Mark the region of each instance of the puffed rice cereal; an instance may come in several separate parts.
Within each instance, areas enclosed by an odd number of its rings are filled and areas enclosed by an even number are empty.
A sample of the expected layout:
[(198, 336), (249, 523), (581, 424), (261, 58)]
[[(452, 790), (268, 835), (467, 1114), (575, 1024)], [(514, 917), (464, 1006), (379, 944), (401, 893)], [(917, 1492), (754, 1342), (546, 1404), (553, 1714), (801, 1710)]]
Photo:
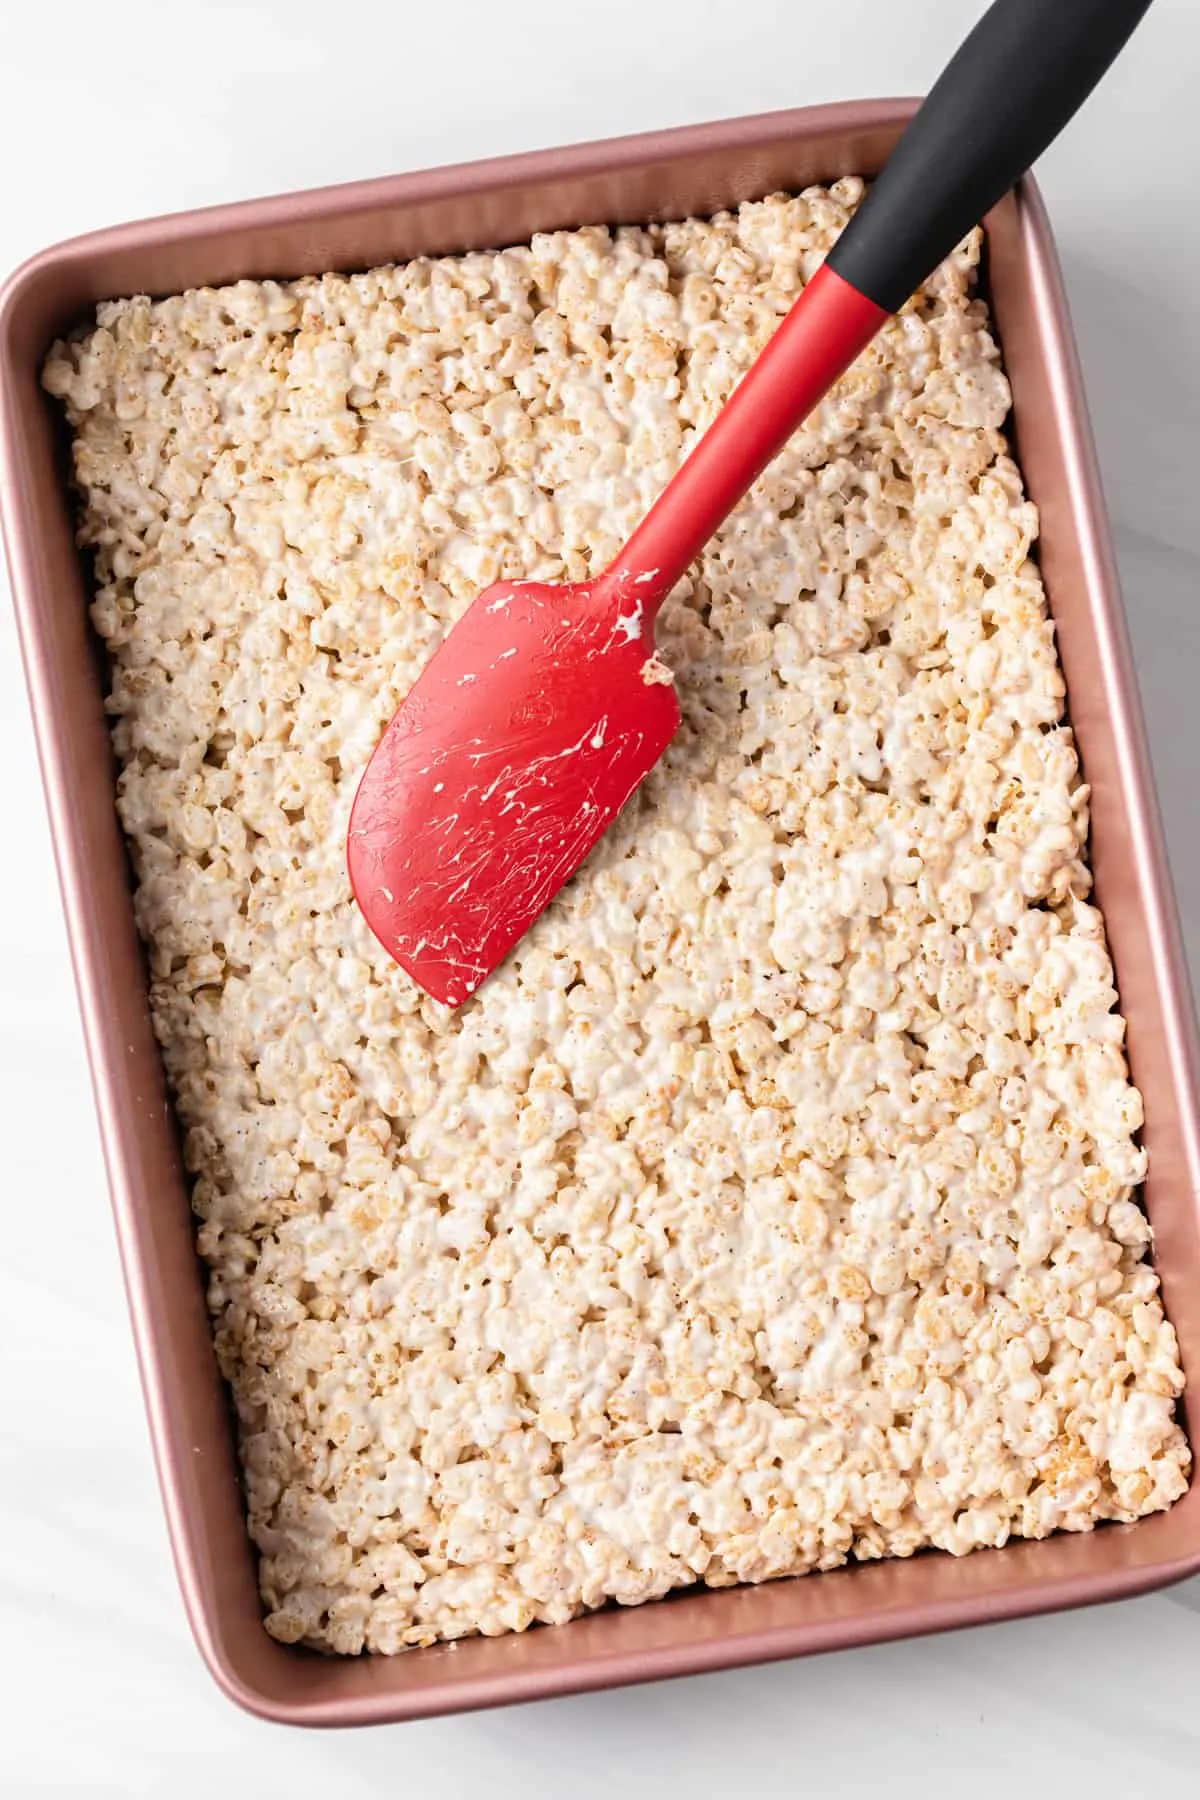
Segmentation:
[(97, 588), (91, 615), (112, 661), (110, 709), (156, 1025), (183, 1125), (220, 1362), (236, 1400), (249, 1513), (270, 1634), (345, 1654), (511, 1631), (683, 1587), (751, 1582), (937, 1546), (954, 1554), (1164, 1509), (1184, 1491), (1190, 1457), (1174, 1408), (1183, 1382), (1134, 1192), (1146, 1171), (1104, 929), (1085, 862), (1087, 811), (1033, 542), (1038, 524), (1002, 435), (1010, 394), (974, 279), (980, 238), (971, 236), (846, 375), (719, 533), (663, 612), (659, 645), (684, 709), (679, 737), (605, 842), (497, 974), (456, 1014), (427, 999), (376, 944), (351, 901), (343, 857), (349, 802), (378, 735), (451, 622), (497, 576), (582, 579), (613, 555), (819, 264), (863, 192), (854, 179), (682, 225), (555, 232), (506, 251), (101, 305), (95, 325), (52, 351), (44, 384), (65, 403)]

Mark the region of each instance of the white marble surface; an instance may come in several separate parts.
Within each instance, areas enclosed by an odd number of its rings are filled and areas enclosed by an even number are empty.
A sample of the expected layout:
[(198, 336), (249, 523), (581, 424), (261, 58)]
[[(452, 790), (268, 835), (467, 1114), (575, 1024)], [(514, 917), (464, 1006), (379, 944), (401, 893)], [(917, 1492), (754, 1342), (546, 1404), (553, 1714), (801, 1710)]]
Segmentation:
[[(736, 1785), (759, 1800), (785, 1795), (998, 1796), (1024, 1790), (1168, 1800), (1195, 1791), (1200, 1769), (1200, 1582), (1120, 1607), (659, 1687), (355, 1735), (291, 1733), (245, 1719), (217, 1694), (194, 1652), (178, 1598), (147, 1447), (10, 612), (0, 597), (0, 748), (6, 824), (0, 890), (1, 1347), (7, 1378), (0, 1439), (0, 1792), (7, 1796), (345, 1796), (391, 1793), (608, 1796), (615, 1784), (632, 1800), (670, 1788), (706, 1800)], [(0, 34), (0, 271), (49, 241), (126, 217), (497, 152), (856, 95), (920, 91), (977, 10), (976, 0), (610, 0), (603, 8), (478, 0), (208, 0), (202, 9), (168, 0), (61, 0), (53, 9), (8, 0)], [(1190, 70), (1200, 64), (1200, 9), (1195, 0), (1159, 0), (1123, 63), (1041, 168), (1074, 302), (1194, 970), (1200, 968), (1200, 849), (1192, 784), (1200, 753), (1199, 361), (1193, 320), (1200, 275), (1195, 199), (1200, 117)]]

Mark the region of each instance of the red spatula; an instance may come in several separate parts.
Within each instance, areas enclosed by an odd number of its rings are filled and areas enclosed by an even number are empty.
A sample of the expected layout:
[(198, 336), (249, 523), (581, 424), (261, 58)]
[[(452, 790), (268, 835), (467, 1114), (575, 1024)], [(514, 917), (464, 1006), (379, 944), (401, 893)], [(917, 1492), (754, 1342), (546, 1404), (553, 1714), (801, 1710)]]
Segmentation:
[(882, 325), (1051, 141), (1088, 95), (1147, 9), (1150, 0), (996, 0), (956, 55), (907, 129), (868, 198), (753, 366), (612, 566), (596, 579), (569, 585), (501, 581), (480, 595), (448, 635), (386, 730), (358, 787), (348, 835), (349, 874), (357, 902), (382, 945), (429, 994), (451, 1006), (460, 1005), (497, 966), (582, 862), (670, 742), (680, 718), (675, 691), (654, 654), (654, 620), (666, 595), (764, 468)]

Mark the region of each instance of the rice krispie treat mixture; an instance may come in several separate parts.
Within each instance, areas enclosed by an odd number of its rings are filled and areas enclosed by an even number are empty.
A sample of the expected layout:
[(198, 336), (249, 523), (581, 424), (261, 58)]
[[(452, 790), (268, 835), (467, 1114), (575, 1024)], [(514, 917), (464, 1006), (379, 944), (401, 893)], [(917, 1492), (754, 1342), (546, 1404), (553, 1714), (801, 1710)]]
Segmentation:
[(375, 740), (451, 621), (496, 576), (586, 577), (615, 552), (822, 259), (863, 190), (852, 180), (666, 228), (560, 232), (500, 253), (101, 306), (96, 326), (52, 352), (44, 380), (66, 404), (98, 587), (92, 616), (111, 657), (114, 734), (156, 1025), (184, 1127), (221, 1364), (233, 1390), (269, 1632), (349, 1654), (516, 1629), (691, 1584), (754, 1581), (935, 1546), (954, 1553), (1163, 1509), (1183, 1492), (1190, 1457), (1173, 1408), (1183, 1383), (1133, 1191), (1145, 1172), (1102, 918), (1088, 901), (1087, 814), (1033, 543), (1037, 523), (1001, 434), (1010, 395), (973, 281), (979, 238), (968, 240), (845, 378), (721, 531), (662, 615), (659, 640), (684, 708), (681, 734), (613, 832), (497, 975), (457, 1014), (429, 1001), (380, 949), (351, 902), (344, 861), (348, 806)]

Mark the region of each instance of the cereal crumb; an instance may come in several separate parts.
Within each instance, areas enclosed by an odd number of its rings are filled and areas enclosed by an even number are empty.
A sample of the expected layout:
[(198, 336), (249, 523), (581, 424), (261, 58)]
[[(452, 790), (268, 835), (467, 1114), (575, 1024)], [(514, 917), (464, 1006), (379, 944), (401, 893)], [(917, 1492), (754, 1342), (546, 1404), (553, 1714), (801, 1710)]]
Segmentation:
[(674, 679), (673, 673), (656, 652), (641, 665), (640, 678), (645, 685), (671, 685)]

